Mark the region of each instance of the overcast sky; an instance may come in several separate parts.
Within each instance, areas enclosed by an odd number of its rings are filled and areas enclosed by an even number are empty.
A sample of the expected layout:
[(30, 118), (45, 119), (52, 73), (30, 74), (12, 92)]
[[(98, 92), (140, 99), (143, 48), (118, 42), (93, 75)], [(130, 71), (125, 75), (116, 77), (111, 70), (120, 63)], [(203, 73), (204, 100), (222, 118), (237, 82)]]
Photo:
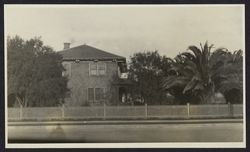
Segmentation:
[(5, 29), (6, 35), (14, 36), (19, 35), (25, 39), (29, 39), (36, 36), (41, 36), (45, 44), (51, 46), (57, 51), (63, 49), (63, 42), (70, 42), (72, 47), (83, 44), (87, 44), (113, 53), (119, 55), (127, 57), (131, 56), (135, 52), (147, 50), (158, 50), (161, 55), (165, 55), (169, 57), (173, 57), (179, 53), (186, 50), (189, 45), (195, 45), (199, 46), (200, 42), (204, 43), (206, 40), (218, 47), (225, 47), (233, 51), (239, 49), (244, 49), (243, 40), (244, 42), (243, 15), (243, 6), (238, 5), (224, 6), (168, 6), (165, 5), (157, 6), (98, 6), (76, 5), (72, 6), (60, 5), (5, 5)]

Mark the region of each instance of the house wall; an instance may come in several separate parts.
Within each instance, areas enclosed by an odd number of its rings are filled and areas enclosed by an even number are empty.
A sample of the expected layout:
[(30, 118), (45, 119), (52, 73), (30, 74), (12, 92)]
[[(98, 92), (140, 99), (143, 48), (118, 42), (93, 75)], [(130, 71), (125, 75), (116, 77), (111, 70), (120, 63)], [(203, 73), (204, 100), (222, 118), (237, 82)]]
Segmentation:
[[(118, 75), (118, 66), (116, 62), (108, 61), (98, 61), (98, 63), (105, 64), (106, 64), (106, 74), (104, 75), (94, 76), (89, 74), (89, 65), (95, 62), (91, 61), (81, 61), (77, 63), (73, 61), (64, 61), (63, 64), (66, 69), (65, 75), (66, 74), (68, 78), (68, 87), (70, 90), (70, 96), (65, 99), (65, 105), (68, 106), (80, 106), (97, 104), (99, 103), (95, 103), (88, 101), (88, 88), (105, 88), (106, 96), (105, 100), (109, 101), (113, 100), (117, 100), (118, 102), (118, 88), (112, 87), (111, 82), (112, 84), (113, 77)], [(102, 103), (104, 102), (100, 103), (99, 104), (104, 104)]]

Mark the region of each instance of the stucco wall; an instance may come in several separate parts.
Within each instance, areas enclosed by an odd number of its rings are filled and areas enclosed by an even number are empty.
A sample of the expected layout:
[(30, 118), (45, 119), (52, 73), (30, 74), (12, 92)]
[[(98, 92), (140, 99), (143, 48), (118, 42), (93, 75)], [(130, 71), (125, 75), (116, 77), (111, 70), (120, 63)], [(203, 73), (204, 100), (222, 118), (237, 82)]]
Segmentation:
[[(116, 62), (106, 61), (98, 61), (98, 65), (99, 63), (104, 64), (106, 64), (106, 74), (104, 75), (94, 76), (89, 74), (89, 64), (94, 63), (93, 61), (82, 61), (78, 63), (71, 61), (64, 61), (63, 64), (65, 67), (67, 71), (66, 72), (68, 76), (68, 87), (71, 91), (70, 93), (70, 97), (66, 98), (65, 101), (65, 105), (68, 106), (75, 106), (92, 105), (93, 103), (89, 101), (88, 100), (88, 88), (105, 88), (106, 94), (106, 100), (108, 101), (112, 99), (117, 99), (118, 101), (118, 92), (117, 88), (111, 87), (111, 84), (114, 76), (118, 74), (118, 66)], [(104, 103), (99, 103), (102, 104)]]

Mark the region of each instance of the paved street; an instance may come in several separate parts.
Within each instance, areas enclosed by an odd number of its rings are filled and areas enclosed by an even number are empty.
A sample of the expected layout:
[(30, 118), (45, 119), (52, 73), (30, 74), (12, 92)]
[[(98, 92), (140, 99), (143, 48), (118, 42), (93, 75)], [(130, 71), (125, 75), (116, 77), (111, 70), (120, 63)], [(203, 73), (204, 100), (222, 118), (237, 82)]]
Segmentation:
[(243, 123), (240, 121), (238, 122), (234, 120), (229, 121), (221, 120), (220, 122), (212, 121), (205, 121), (197, 120), (195, 121), (189, 120), (181, 122), (179, 119), (179, 122), (169, 121), (165, 121), (165, 123), (161, 124), (152, 121), (138, 123), (137, 124), (133, 123), (117, 123), (116, 124), (114, 120), (113, 123), (95, 122), (79, 122), (74, 124), (74, 122), (62, 123), (58, 126), (59, 122), (55, 123), (51, 122), (46, 124), (45, 122), (38, 124), (36, 122), (24, 125), (16, 123), (9, 124), (8, 131), (9, 142), (79, 142), (102, 142), (106, 143), (113, 142), (239, 142), (243, 141)]

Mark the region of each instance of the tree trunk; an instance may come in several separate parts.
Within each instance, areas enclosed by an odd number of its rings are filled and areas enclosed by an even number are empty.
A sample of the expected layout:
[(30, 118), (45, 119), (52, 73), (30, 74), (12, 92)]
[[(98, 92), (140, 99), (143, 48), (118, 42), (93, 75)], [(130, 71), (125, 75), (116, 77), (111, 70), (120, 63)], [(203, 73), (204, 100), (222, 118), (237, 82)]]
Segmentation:
[(23, 97), (24, 107), (27, 107), (28, 106), (28, 102), (26, 98), (27, 97)]
[(20, 97), (16, 96), (16, 100), (17, 100), (20, 107), (23, 107), (24, 106), (22, 101)]
[(203, 91), (201, 100), (202, 104), (209, 104), (214, 103), (215, 99), (215, 93), (214, 89), (215, 91), (214, 86), (212, 83), (211, 85), (207, 87), (208, 88)]
[(20, 98), (22, 97), (16, 96), (16, 100), (17, 100), (20, 107), (27, 107), (28, 105), (28, 100), (27, 102), (26, 97)]

